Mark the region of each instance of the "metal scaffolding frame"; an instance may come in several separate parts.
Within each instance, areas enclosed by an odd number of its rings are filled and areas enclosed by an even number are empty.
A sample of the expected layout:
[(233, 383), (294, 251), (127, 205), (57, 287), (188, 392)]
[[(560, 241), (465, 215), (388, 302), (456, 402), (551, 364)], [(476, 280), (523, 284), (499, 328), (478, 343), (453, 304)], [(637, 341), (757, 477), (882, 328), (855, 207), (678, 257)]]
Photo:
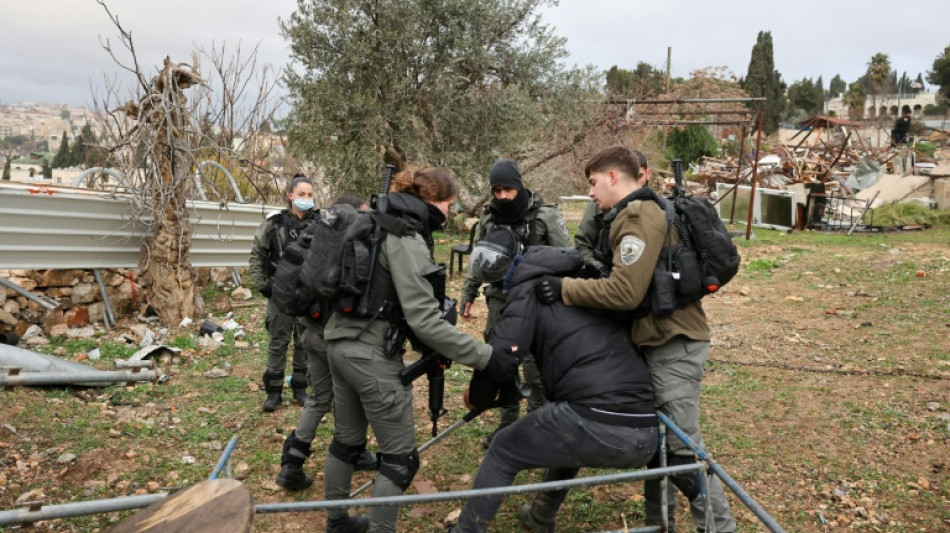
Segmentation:
[[(739, 498), (772, 533), (785, 533), (784, 529), (730, 476), (715, 461), (705, 450), (698, 446), (679, 428), (662, 413), (657, 413), (660, 420), (660, 467), (656, 468), (559, 481), (469, 490), (389, 497), (334, 500), (323, 500), (262, 504), (255, 505), (255, 513), (298, 512), (357, 507), (371, 507), (415, 504), (475, 498), (483, 496), (517, 494), (569, 488), (582, 487), (661, 478), (663, 484), (661, 508), (666, 509), (666, 475), (691, 472), (705, 472), (706, 476), (700, 476), (702, 486), (701, 497), (706, 498), (705, 509), (709, 509), (707, 477), (716, 476)], [(24, 508), (0, 511), (0, 526), (34, 523), (40, 521), (143, 508), (163, 500), (169, 493), (151, 494), (53, 505), (31, 504)], [(699, 457), (695, 464), (666, 466), (665, 441), (667, 427)], [(216, 479), (223, 469), (230, 478), (230, 458), (239, 439), (235, 434), (228, 443), (208, 479)], [(662, 513), (664, 525), (624, 530), (625, 533), (644, 533), (666, 531), (666, 513)], [(707, 513), (706, 532), (714, 533), (714, 524), (711, 519), (711, 513)]]

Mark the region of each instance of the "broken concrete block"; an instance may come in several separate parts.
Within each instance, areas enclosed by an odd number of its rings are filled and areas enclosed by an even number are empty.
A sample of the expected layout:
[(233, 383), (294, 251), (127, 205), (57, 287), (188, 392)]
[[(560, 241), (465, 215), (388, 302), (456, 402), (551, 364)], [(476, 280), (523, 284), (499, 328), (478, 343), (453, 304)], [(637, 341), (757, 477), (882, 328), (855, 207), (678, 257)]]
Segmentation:
[(48, 330), (50, 336), (59, 337), (67, 336), (66, 335), (69, 329), (65, 323), (62, 323), (51, 326)]

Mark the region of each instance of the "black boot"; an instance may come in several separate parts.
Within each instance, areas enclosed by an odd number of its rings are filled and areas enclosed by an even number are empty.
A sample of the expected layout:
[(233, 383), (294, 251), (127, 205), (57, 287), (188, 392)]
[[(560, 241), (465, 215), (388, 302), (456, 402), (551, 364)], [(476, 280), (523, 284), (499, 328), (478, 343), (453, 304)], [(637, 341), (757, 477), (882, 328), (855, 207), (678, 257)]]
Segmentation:
[(372, 471), (377, 469), (378, 467), (377, 457), (369, 452), (364, 450), (354, 464), (354, 470), (359, 471)]
[[(701, 491), (701, 472), (696, 471), (691, 472), (675, 474), (669, 476), (670, 482), (679, 489), (690, 502), (697, 497)], [(697, 458), (693, 455), (679, 455), (671, 453), (668, 457), (669, 466), (676, 466), (695, 463)]]
[(279, 373), (272, 373), (265, 371), (262, 378), (267, 396), (262, 406), (262, 411), (267, 412), (274, 412), (280, 405), (282, 400), (283, 374)]
[(326, 533), (365, 533), (369, 528), (369, 518), (365, 515), (361, 515), (349, 516), (338, 519), (328, 519)]
[(306, 390), (308, 385), (308, 382), (306, 374), (293, 373), (291, 379), (290, 384), (294, 400), (299, 406), (304, 406), (307, 396)]
[(499, 432), (503, 430), (511, 424), (505, 423), (501, 423), (491, 434), (481, 439), (481, 443), (484, 449), (488, 449), (490, 446), (493, 439)]
[(520, 512), (523, 527), (528, 531), (535, 533), (554, 533), (555, 529), (556, 517), (549, 520), (542, 520), (534, 514), (534, 504), (530, 502), (523, 505)]
[[(310, 444), (296, 438), (295, 433), (293, 431), (284, 443), (281, 461), (282, 468), (276, 479), (276, 484), (290, 491), (297, 491), (305, 489), (309, 487), (313, 484), (313, 478), (305, 473), (303, 469), (303, 465), (312, 452)], [(294, 451), (299, 452), (299, 455), (292, 452)]]

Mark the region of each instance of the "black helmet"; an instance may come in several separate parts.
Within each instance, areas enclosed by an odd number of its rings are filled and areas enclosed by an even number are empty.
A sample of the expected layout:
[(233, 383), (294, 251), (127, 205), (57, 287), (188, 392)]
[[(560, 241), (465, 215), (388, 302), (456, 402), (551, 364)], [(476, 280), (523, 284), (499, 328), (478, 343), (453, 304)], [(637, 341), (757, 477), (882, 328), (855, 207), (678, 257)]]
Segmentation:
[(474, 279), (482, 283), (493, 283), (503, 279), (514, 257), (523, 253), (523, 246), (514, 231), (506, 226), (498, 226), (489, 231), (472, 249), (469, 268)]

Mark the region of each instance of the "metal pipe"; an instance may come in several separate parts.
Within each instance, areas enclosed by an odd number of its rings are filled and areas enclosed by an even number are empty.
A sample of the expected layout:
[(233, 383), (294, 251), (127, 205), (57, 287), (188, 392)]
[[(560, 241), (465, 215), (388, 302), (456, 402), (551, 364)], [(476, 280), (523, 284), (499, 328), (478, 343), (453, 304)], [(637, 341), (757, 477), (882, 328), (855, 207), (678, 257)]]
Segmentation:
[(644, 99), (640, 100), (634, 99), (610, 98), (605, 103), (612, 104), (639, 105), (662, 104), (692, 104), (715, 103), (737, 103), (760, 102), (765, 102), (767, 98), (761, 97), (753, 98), (722, 98), (704, 99), (700, 98), (696, 99)]
[[(743, 125), (740, 135), (740, 151), (737, 165), (736, 180), (736, 186), (732, 189), (734, 190), (733, 201), (730, 214), (730, 225), (734, 224), (735, 210), (738, 199), (738, 186), (740, 178), (744, 152), (746, 129)], [(724, 198), (729, 194), (728, 193), (722, 197)]]
[(747, 109), (743, 110), (697, 110), (675, 111), (648, 111), (636, 113), (636, 116), (658, 116), (681, 115), (721, 115), (726, 114), (747, 115), (751, 116), (755, 115), (757, 111)]
[(664, 469), (639, 470), (628, 472), (567, 480), (520, 485), (414, 495), (368, 498), (362, 499), (322, 500), (284, 503), (258, 504), (255, 508), (256, 513), (296, 512), (356, 507), (375, 507), (412, 504), (467, 499), (485, 496), (518, 494), (616, 483), (652, 479), (667, 475), (701, 471), (707, 468), (705, 464), (698, 462), (694, 464), (671, 466)]
[(94, 267), (93, 271), (94, 277), (99, 287), (104, 306), (103, 315), (103, 323), (108, 331), (111, 327), (115, 327), (117, 323), (116, 317), (104, 283), (101, 274), (100, 269)]
[(87, 178), (97, 172), (101, 172), (109, 175), (115, 178), (119, 183), (119, 185), (124, 187), (127, 189), (133, 189), (126, 178), (115, 170), (111, 168), (97, 167), (92, 167), (81, 173), (73, 182), (71, 186), (74, 188), (79, 188)]
[(226, 168), (216, 161), (207, 160), (199, 163), (196, 169), (196, 183), (198, 183), (200, 193), (203, 199), (205, 199), (203, 189), (198, 182), (198, 176), (201, 172), (202, 167), (209, 165), (214, 166), (224, 173), (229, 182), (235, 194), (235, 198), (238, 203), (247, 203), (240, 191), (234, 179), (231, 174)]
[(229, 461), (230, 456), (234, 450), (238, 441), (238, 435), (234, 435), (230, 440), (221, 455), (217, 463), (209, 476), (208, 480), (213, 480), (217, 479), (221, 471)]
[(634, 122), (633, 123), (639, 126), (670, 126), (693, 125), (745, 125), (750, 124), (748, 120), (744, 121), (736, 120), (729, 121), (711, 120), (699, 121), (701, 120), (681, 120), (677, 121), (672, 121), (664, 122), (656, 121)]
[(0, 511), (0, 526), (23, 524), (29, 524), (44, 520), (67, 518), (95, 514), (136, 509), (146, 507), (167, 497), (168, 493), (151, 494), (121, 497), (117, 498), (43, 506), (37, 509), (24, 508), (5, 511)]
[(747, 218), (746, 241), (750, 240), (753, 220), (753, 212), (755, 201), (755, 194), (758, 172), (758, 162), (760, 158), (762, 132), (764, 116), (764, 105), (760, 104), (758, 120), (758, 127), (755, 156), (753, 163), (753, 168), (750, 198), (750, 204)]
[(668, 427), (671, 431), (696, 453), (700, 460), (705, 462), (708, 466), (736, 495), (759, 519), (772, 533), (785, 533), (784, 529), (753, 499), (740, 487), (737, 482), (719, 466), (703, 449), (698, 446), (677, 426), (665, 415), (658, 411), (657, 415), (661, 422)]
[(158, 379), (158, 372), (153, 370), (141, 370), (139, 371), (106, 371), (84, 372), (29, 372), (21, 374), (0, 374), (0, 386), (8, 386), (63, 385), (75, 385), (87, 383), (115, 383), (149, 381), (154, 381)]
[(850, 236), (863, 219), (872, 204), (877, 198), (881, 191), (877, 190), (871, 199), (867, 201), (866, 205), (858, 219), (854, 222), (846, 234), (848, 236)]
[[(422, 445), (417, 450), (420, 454), (433, 445), (482, 413), (485, 410), (471, 410), (460, 419), (431, 439)], [(363, 492), (374, 484), (375, 477), (350, 493), (349, 497), (353, 498)]]
[(58, 308), (61, 304), (55, 300), (45, 296), (37, 296), (26, 290), (4, 277), (0, 277), (0, 285), (2, 285), (13, 290), (22, 296), (40, 305), (48, 310), (52, 311)]
[[(660, 479), (661, 505), (661, 523), (662, 527), (661, 531), (669, 531), (669, 519), (667, 510), (669, 503), (668, 487), (669, 481), (668, 476), (664, 476)], [(659, 424), (659, 467), (663, 468), (667, 467), (667, 455), (666, 451), (667, 441), (667, 432), (665, 424)]]

